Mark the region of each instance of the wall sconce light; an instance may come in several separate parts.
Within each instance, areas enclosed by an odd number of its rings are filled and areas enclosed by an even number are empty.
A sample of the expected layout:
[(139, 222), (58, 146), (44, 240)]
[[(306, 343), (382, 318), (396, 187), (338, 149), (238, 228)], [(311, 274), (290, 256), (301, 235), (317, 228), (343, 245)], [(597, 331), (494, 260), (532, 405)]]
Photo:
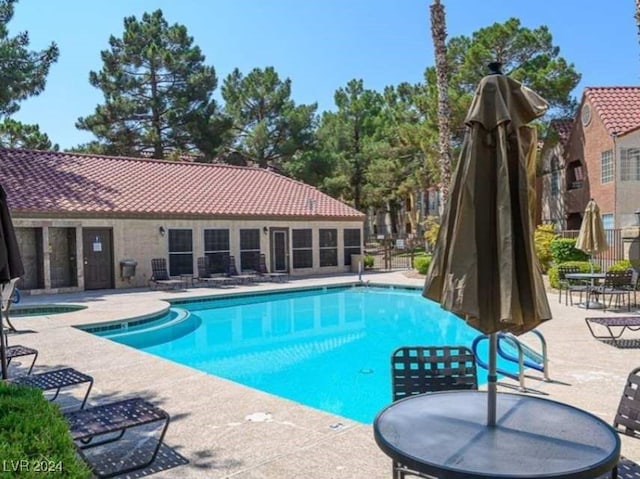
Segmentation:
[(165, 226), (160, 226), (158, 231), (161, 236), (165, 236), (166, 231), (164, 227)]
[(266, 226), (263, 227), (263, 232), (265, 235), (268, 234), (268, 227)]
[(635, 212), (636, 220), (636, 225), (639, 226), (640, 226), (640, 210), (636, 210)]

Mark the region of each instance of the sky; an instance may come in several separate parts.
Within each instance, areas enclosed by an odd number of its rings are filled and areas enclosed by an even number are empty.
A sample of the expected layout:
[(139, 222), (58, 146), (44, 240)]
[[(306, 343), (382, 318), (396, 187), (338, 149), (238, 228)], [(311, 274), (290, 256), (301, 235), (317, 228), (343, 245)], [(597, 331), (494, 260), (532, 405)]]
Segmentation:
[[(34, 123), (63, 149), (95, 139), (92, 134), (75, 128), (77, 118), (91, 114), (103, 100), (102, 92), (88, 84), (89, 72), (102, 69), (100, 51), (107, 49), (110, 35), (122, 37), (124, 17), (162, 9), (167, 22), (183, 24), (217, 73), (219, 86), (214, 95), (219, 100), (222, 81), (236, 66), (245, 76), (254, 68), (274, 67), (281, 79), (290, 78), (292, 83), (292, 99), (298, 104), (318, 103), (318, 111), (334, 110), (333, 93), (353, 78), (363, 79), (365, 87), (379, 91), (388, 85), (422, 82), (425, 68), (434, 65), (429, 16), (429, 0), (29, 0), (20, 0), (16, 5), (14, 18), (9, 24), (10, 35), (28, 30), (31, 50), (42, 50), (55, 41), (60, 48), (60, 59), (51, 69), (44, 93), (25, 101), (14, 118), (26, 123)], [(469, 36), (479, 29), (516, 16), (528, 29), (547, 25), (562, 56), (582, 74), (582, 79), (573, 94), (579, 99), (585, 86), (618, 86), (639, 85), (640, 50), (634, 15), (635, 2), (630, 0), (441, 0), (445, 6), (448, 38), (461, 35)]]

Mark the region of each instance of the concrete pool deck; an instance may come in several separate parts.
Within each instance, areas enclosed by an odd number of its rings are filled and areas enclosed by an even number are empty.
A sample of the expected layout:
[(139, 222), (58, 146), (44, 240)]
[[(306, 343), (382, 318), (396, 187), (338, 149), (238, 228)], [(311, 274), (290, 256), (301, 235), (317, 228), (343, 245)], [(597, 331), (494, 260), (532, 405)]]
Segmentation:
[[(164, 441), (189, 463), (153, 474), (159, 478), (240, 478), (255, 479), (288, 478), (333, 479), (337, 478), (388, 479), (392, 461), (379, 450), (374, 440), (371, 426), (326, 413), (210, 375), (92, 335), (71, 327), (156, 314), (166, 310), (168, 300), (238, 293), (352, 283), (358, 279), (355, 274), (333, 277), (296, 279), (283, 283), (267, 283), (229, 288), (193, 288), (183, 291), (116, 290), (42, 296), (23, 296), (19, 306), (68, 303), (89, 306), (84, 310), (47, 316), (13, 317), (12, 322), (17, 328), (35, 332), (9, 335), (9, 343), (37, 348), (40, 352), (34, 372), (65, 366), (73, 367), (93, 376), (95, 381), (89, 402), (94, 404), (128, 396), (142, 395), (168, 411), (173, 417)], [(628, 373), (640, 364), (640, 347), (617, 348), (592, 338), (584, 321), (587, 316), (616, 316), (640, 313), (588, 311), (558, 303), (557, 293), (550, 293), (549, 300), (554, 319), (539, 326), (548, 343), (551, 383), (527, 378), (527, 387), (546, 393), (548, 398), (577, 406), (611, 423)], [(408, 277), (403, 272), (366, 274), (362, 279), (374, 283), (421, 286), (424, 279)], [(622, 454), (633, 461), (640, 462), (640, 441), (622, 436)], [(499, 387), (500, 391), (513, 392), (510, 388)], [(309, 378), (309, 387), (313, 388), (313, 378)]]

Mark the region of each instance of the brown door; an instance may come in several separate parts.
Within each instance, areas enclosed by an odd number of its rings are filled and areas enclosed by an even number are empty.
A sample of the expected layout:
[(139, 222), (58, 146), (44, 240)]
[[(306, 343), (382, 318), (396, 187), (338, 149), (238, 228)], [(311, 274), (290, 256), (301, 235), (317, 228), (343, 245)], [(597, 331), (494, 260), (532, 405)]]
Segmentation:
[(112, 230), (108, 228), (83, 228), (83, 235), (84, 273), (85, 290), (100, 289), (108, 289), (114, 287), (113, 280), (113, 271)]

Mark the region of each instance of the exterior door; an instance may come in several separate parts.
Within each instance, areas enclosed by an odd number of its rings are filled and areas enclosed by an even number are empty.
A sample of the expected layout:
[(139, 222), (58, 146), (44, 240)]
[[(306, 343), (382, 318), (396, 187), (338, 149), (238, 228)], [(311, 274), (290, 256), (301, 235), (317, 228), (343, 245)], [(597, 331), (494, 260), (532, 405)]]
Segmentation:
[(108, 289), (114, 287), (113, 271), (112, 230), (109, 228), (83, 228), (84, 281), (86, 290), (101, 289)]
[(272, 260), (271, 268), (271, 272), (288, 272), (288, 265), (287, 230), (272, 230), (271, 247), (271, 262)]

